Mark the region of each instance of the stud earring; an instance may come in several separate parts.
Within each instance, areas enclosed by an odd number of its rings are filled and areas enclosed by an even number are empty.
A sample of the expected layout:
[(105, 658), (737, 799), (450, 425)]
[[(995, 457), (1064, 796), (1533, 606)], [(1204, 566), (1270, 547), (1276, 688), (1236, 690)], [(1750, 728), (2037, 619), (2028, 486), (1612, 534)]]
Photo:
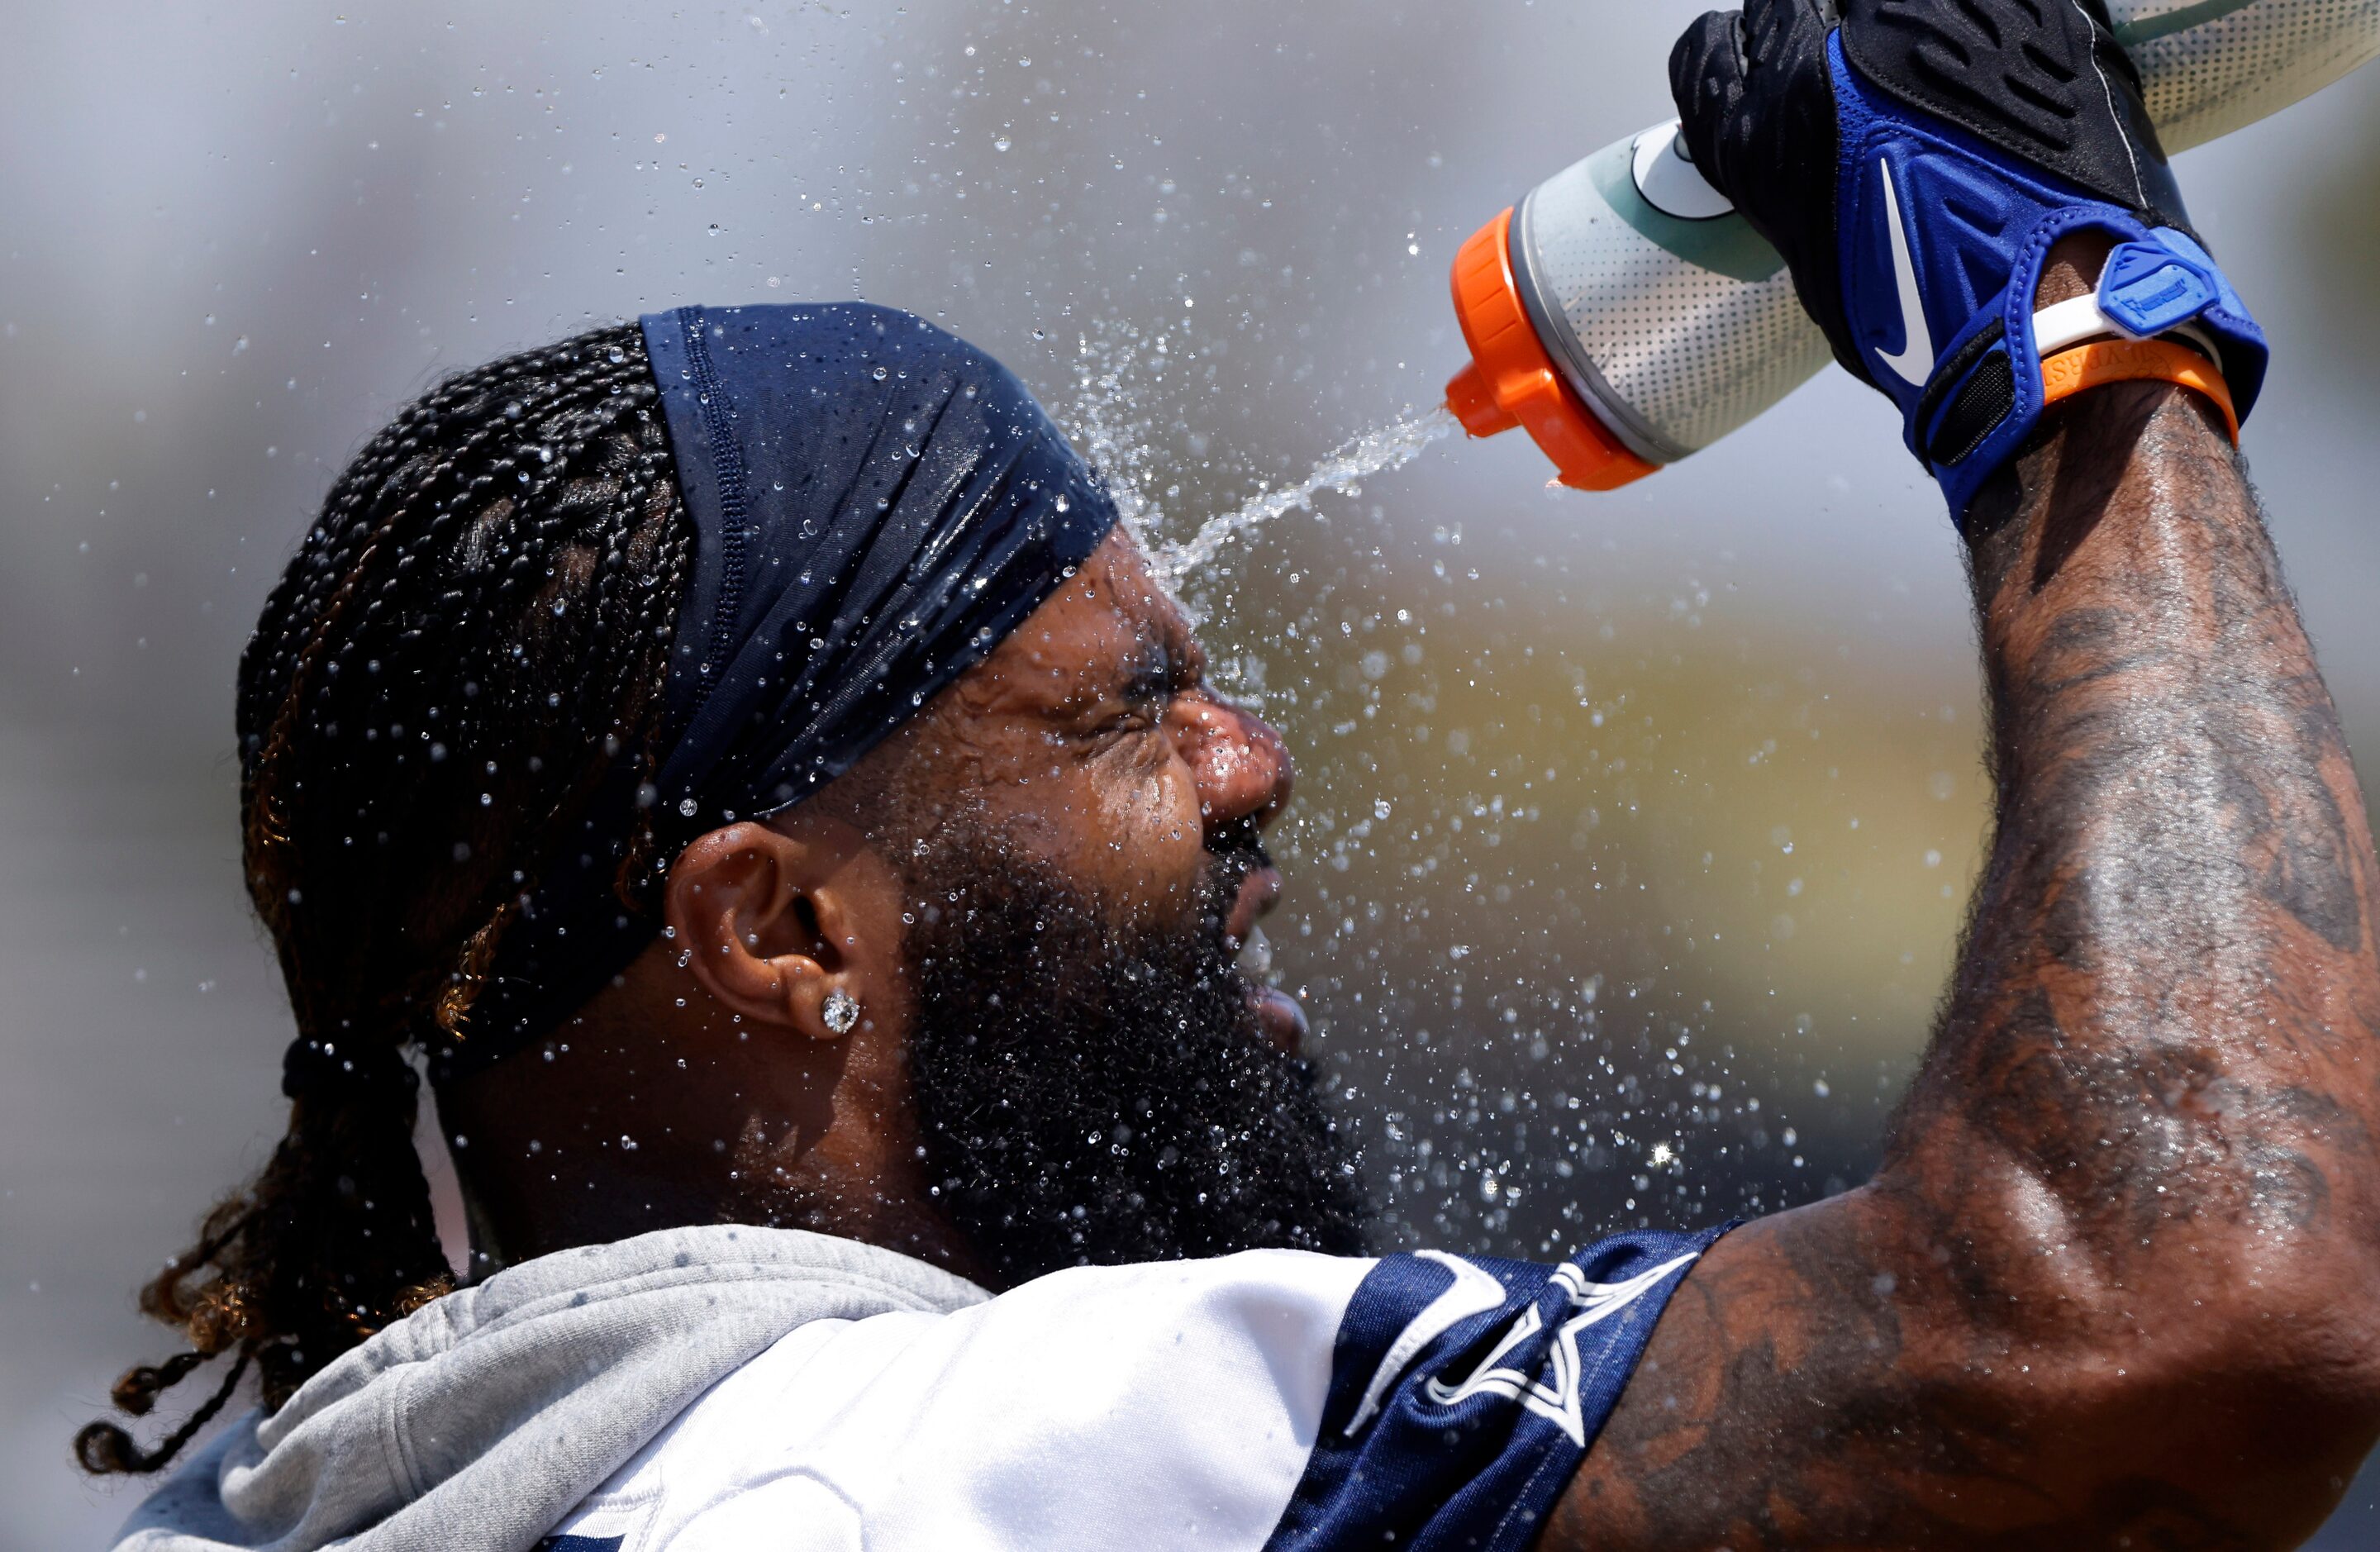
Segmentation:
[(829, 993), (823, 1002), (821, 1016), (828, 1029), (837, 1037), (847, 1035), (857, 1024), (861, 1011), (858, 1000), (846, 991), (837, 988)]

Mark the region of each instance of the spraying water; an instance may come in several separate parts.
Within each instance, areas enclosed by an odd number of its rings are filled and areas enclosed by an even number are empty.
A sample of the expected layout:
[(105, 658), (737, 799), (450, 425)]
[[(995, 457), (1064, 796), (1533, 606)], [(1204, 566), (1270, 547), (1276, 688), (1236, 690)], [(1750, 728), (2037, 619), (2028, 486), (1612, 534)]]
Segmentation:
[(1352, 438), (1323, 459), (1305, 479), (1293, 485), (1261, 492), (1232, 512), (1208, 518), (1186, 540), (1160, 547), (1152, 557), (1153, 567), (1171, 584), (1178, 586), (1189, 576), (1209, 564), (1226, 544), (1272, 519), (1294, 510), (1310, 510), (1314, 497), (1326, 489), (1350, 495), (1357, 494), (1356, 481), (1370, 475), (1402, 467), (1432, 443), (1460, 429), (1458, 420), (1444, 405), (1408, 414), (1396, 421)]
[[(1360, 494), (1357, 480), (1402, 467), (1433, 443), (1462, 429), (1453, 413), (1442, 404), (1416, 411), (1350, 439), (1326, 455), (1303, 480), (1277, 489), (1260, 483), (1257, 493), (1233, 510), (1208, 517), (1177, 540), (1166, 504), (1183, 496), (1183, 486), (1166, 477), (1168, 461), (1150, 406), (1162, 399), (1170, 375), (1184, 362), (1180, 342), (1169, 331), (1148, 331), (1124, 323), (1109, 323), (1078, 339), (1075, 367), (1075, 391), (1067, 427), (1102, 475), (1127, 527), (1142, 542), (1156, 576), (1176, 592), (1200, 578), (1231, 542), (1288, 512), (1313, 510), (1315, 498), (1326, 491), (1352, 497)], [(1196, 454), (1204, 454), (1206, 439), (1176, 424)]]

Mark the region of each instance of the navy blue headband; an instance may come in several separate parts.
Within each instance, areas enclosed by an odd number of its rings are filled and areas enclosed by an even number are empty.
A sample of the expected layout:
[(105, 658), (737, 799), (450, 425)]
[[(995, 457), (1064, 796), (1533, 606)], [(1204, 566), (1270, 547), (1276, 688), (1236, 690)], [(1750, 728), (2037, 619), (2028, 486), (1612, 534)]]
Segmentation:
[(785, 810), (842, 773), (1009, 634), (1095, 549), (1117, 520), (1112, 501), (1018, 379), (989, 356), (913, 314), (856, 303), (681, 309), (640, 321), (696, 543), (693, 575), (675, 625), (661, 774), (647, 789), (622, 773), (597, 794), (577, 844), (552, 860), (510, 927), (458, 1041), (432, 1052), (441, 1080), (488, 1063), (545, 1034), (622, 972), (660, 928), (620, 898), (620, 870), (641, 806), (652, 806), (665, 855), (705, 829)]

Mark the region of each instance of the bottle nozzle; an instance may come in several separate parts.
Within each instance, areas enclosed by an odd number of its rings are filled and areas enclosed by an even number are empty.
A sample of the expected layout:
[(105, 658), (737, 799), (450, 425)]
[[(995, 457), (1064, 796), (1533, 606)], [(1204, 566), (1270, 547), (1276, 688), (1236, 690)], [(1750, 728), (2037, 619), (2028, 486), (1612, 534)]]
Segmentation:
[(1448, 382), (1446, 405), (1470, 436), (1476, 438), (1489, 437), (1517, 428), (1521, 422), (1497, 400), (1493, 387), (1475, 361), (1467, 365)]
[(1455, 311), (1474, 359), (1448, 383), (1447, 404), (1472, 437), (1487, 437), (1521, 426), (1557, 466), (1561, 484), (1582, 490), (1608, 491), (1653, 473), (1655, 467), (1630, 453), (1566, 384), (1529, 321), (1509, 254), (1513, 211), (1508, 209), (1467, 240), (1456, 257), (1451, 278)]

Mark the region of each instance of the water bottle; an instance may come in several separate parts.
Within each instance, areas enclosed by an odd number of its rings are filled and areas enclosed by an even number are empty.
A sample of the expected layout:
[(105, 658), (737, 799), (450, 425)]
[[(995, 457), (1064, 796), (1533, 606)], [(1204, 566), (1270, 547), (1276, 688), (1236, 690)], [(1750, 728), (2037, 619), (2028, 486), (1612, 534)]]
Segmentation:
[[(1803, 311), (1780, 257), (1692, 166), (1674, 121), (1608, 146), (1542, 184), (1467, 240), (1452, 266), (1454, 304), (1473, 360), (1449, 382), (1448, 404), (1473, 437), (1523, 427), (1558, 467), (1560, 483), (1582, 490), (1613, 490), (1702, 449), (1768, 409), (1832, 359), (1824, 337)], [(2380, 54), (2380, 0), (2107, 0), (2117, 37), (2139, 69), (2148, 108), (2169, 154), (2227, 134), (2311, 94)]]

